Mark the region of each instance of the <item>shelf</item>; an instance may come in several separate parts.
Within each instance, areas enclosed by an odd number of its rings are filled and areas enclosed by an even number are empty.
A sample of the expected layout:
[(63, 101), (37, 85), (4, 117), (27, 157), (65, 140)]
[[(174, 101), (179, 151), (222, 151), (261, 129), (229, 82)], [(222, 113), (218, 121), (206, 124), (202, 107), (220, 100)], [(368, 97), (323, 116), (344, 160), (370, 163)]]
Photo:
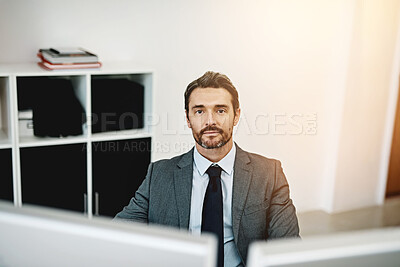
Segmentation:
[(132, 62), (114, 62), (110, 61), (112, 62), (102, 62), (102, 67), (98, 69), (93, 69), (89, 70), (90, 74), (94, 75), (99, 74), (119, 74), (117, 75), (124, 74), (151, 74), (154, 72), (152, 69), (145, 66), (140, 66), (132, 67)]
[(98, 200), (95, 204), (94, 209), (100, 215), (114, 217), (131, 198), (132, 192), (136, 191), (146, 176), (147, 168), (138, 168), (138, 166), (148, 166), (150, 162), (151, 142), (151, 138), (141, 138), (139, 139), (133, 139), (114, 141), (92, 142), (93, 191)]
[(38, 66), (37, 63), (31, 62), (33, 63), (25, 63), (5, 64), (7, 65), (0, 64), (0, 76), (4, 75), (8, 75), (12, 73), (18, 73), (19, 78), (20, 77), (29, 76), (55, 76), (66, 75), (71, 76), (78, 75), (82, 75), (82, 70), (63, 70), (51, 71), (45, 70)]
[(87, 191), (86, 174), (87, 176), (87, 157), (86, 144), (74, 144), (70, 145), (60, 146), (36, 147), (24, 148), (20, 150), (21, 166), (22, 196), (24, 203), (47, 206), (83, 212), (85, 208), (85, 203), (84, 195)]
[(128, 139), (143, 138), (152, 137), (152, 134), (148, 131), (144, 129), (134, 129), (132, 130), (112, 131), (107, 132), (97, 133), (91, 135), (90, 140), (94, 142), (102, 141), (123, 140)]
[[(100, 198), (100, 216), (113, 216), (132, 196), (132, 190), (138, 187), (145, 176), (152, 153), (153, 127), (144, 115), (153, 113), (153, 91), (154, 73), (152, 69), (128, 62), (102, 62), (104, 67), (97, 69), (45, 70), (38, 66), (36, 62), (20, 64), (0, 64), (0, 160), (1, 164), (0, 181), (5, 183), (0, 185), (0, 198), (13, 199), (16, 207), (28, 203), (84, 212), (90, 218), (96, 214), (96, 207)], [(117, 80), (137, 85), (132, 92), (119, 85)], [(93, 130), (94, 114), (98, 117), (102, 127)], [(100, 90), (96, 90), (96, 83), (106, 84), (105, 93), (101, 94)], [(118, 123), (116, 128), (108, 127), (110, 123)], [(115, 179), (115, 171), (118, 171), (119, 179)], [(25, 124), (34, 122), (34, 129), (29, 125)], [(111, 102), (114, 106), (109, 108)]]
[(19, 143), (19, 147), (23, 148), (24, 147), (34, 147), (41, 146), (60, 145), (71, 144), (80, 143), (84, 143), (88, 141), (88, 140), (87, 136), (72, 136), (59, 138), (47, 137), (25, 136), (21, 137), (20, 138)]
[(0, 64), (0, 76), (7, 76), (13, 73), (18, 73), (18, 77), (29, 76), (66, 76), (64, 75), (70, 76), (86, 74), (91, 74), (95, 75), (100, 74), (132, 74), (136, 73), (141, 74), (148, 74), (153, 73), (153, 70), (147, 67), (137, 66), (133, 66), (131, 62), (104, 62), (100, 61), (102, 62), (102, 68), (84, 69), (56, 70), (46, 70), (38, 66), (37, 62), (25, 63), (4, 64)]
[[(96, 142), (103, 141), (109, 141), (131, 139), (152, 137), (152, 134), (147, 131), (143, 129), (133, 129), (135, 130), (112, 131), (92, 134), (90, 138), (86, 136), (73, 136), (57, 138), (53, 137), (44, 137), (28, 136), (24, 136), (20, 137), (19, 143), (19, 147), (34, 147), (39, 146), (62, 145), (67, 144), (82, 143), (90, 141)], [(0, 148), (11, 148), (11, 144), (5, 144), (3, 147), (1, 141), (0, 139)]]
[[(17, 77), (17, 89), (18, 111), (25, 110), (31, 110), (35, 117), (35, 134), (38, 136), (49, 136), (51, 140), (59, 140), (58, 136), (77, 136), (75, 135), (85, 136), (84, 129), (82, 126), (82, 119), (86, 117), (85, 111), (87, 102), (86, 96), (87, 92), (86, 87), (86, 75), (79, 75), (77, 76), (53, 76), (52, 80), (45, 76), (37, 76)], [(33, 133), (29, 135), (30, 130), (27, 130), (21, 123), (21, 128), (19, 132), (19, 137), (24, 147), (26, 141), (31, 146), (39, 140), (42, 142), (42, 138), (34, 138)], [(28, 131), (28, 134), (22, 133)]]

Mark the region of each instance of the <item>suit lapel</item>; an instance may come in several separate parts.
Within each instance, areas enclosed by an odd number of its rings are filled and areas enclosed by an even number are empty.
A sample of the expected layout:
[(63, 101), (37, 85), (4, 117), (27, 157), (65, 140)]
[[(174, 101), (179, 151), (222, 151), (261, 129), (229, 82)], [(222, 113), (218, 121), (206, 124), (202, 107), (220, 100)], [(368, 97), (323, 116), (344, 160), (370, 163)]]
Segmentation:
[(187, 153), (182, 156), (181, 160), (177, 163), (177, 168), (174, 172), (174, 184), (176, 201), (178, 210), (179, 218), (179, 227), (184, 229), (188, 229), (189, 225), (190, 210), (191, 200), (192, 182), (193, 178), (193, 149)]
[(250, 164), (250, 159), (245, 151), (236, 146), (237, 148), (234, 168), (233, 187), (232, 212), (232, 218), (234, 238), (236, 245), (238, 239), (239, 227), (247, 197), (252, 178), (252, 169)]

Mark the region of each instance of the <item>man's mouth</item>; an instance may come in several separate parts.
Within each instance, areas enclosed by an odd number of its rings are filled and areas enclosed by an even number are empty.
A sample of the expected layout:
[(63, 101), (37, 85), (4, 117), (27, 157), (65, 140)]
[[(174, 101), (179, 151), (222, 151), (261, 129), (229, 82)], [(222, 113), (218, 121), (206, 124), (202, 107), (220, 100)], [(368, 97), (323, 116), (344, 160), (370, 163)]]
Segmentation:
[(201, 134), (210, 135), (216, 135), (221, 133), (223, 131), (217, 128), (205, 128), (207, 129), (203, 129), (201, 132)]
[(205, 134), (203, 135), (216, 135), (220, 133), (217, 131), (207, 131), (203, 133)]

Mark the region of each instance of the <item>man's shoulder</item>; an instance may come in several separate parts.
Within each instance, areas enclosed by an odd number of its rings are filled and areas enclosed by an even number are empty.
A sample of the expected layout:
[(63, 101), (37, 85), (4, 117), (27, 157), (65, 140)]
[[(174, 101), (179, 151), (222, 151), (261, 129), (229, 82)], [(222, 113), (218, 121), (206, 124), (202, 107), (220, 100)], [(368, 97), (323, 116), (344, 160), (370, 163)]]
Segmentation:
[(167, 169), (175, 167), (181, 164), (185, 165), (193, 162), (192, 157), (193, 159), (193, 149), (189, 151), (180, 155), (175, 156), (169, 159), (161, 159), (156, 161), (152, 163), (153, 167), (153, 168), (162, 169)]
[(254, 181), (257, 181), (263, 183), (268, 183), (275, 179), (265, 179), (265, 177), (285, 177), (280, 175), (283, 171), (281, 162), (277, 159), (266, 157), (256, 153), (247, 152), (242, 150), (242, 153), (238, 153), (238, 155), (241, 154), (241, 159), (238, 165), (238, 168), (243, 168), (252, 170), (253, 174)]

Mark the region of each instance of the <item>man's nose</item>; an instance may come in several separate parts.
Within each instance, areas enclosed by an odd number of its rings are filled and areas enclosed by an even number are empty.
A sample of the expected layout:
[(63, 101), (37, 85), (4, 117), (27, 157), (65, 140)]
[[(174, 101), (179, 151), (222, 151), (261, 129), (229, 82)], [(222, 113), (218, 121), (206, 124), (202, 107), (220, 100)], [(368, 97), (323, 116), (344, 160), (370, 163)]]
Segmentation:
[(206, 122), (206, 126), (213, 125), (215, 125), (216, 124), (215, 115), (213, 112), (209, 112), (207, 113)]

